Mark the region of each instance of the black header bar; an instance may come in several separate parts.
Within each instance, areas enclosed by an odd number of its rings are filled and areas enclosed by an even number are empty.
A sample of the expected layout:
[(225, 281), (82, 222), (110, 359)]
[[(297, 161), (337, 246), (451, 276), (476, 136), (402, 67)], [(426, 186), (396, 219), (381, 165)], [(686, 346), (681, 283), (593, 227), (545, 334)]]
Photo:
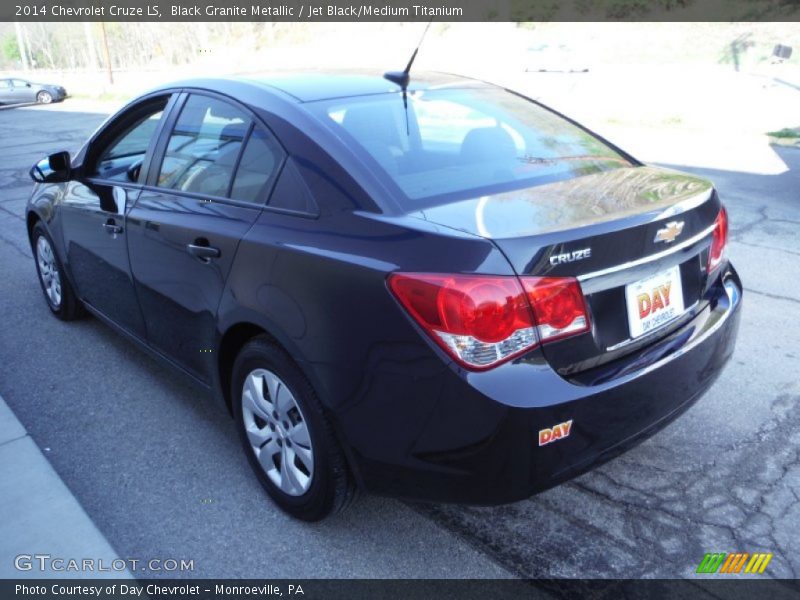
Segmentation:
[(246, 21), (281, 22), (336, 21), (483, 21), (505, 22), (542, 21), (661, 21), (665, 22), (696, 21), (800, 21), (800, 2), (793, 0), (455, 0), (29, 0), (4, 0), (0, 6), (0, 21), (58, 22), (104, 21), (109, 22)]

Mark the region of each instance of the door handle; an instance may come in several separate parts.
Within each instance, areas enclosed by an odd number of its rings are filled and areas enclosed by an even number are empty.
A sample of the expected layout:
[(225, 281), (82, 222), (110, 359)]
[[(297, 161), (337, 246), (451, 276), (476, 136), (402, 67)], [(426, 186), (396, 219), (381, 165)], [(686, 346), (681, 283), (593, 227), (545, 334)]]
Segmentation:
[(116, 224), (113, 219), (108, 219), (108, 221), (102, 225), (104, 229), (105, 229), (107, 233), (112, 234), (119, 234), (123, 232), (123, 227)]
[(199, 259), (203, 262), (207, 263), (214, 258), (218, 258), (221, 254), (220, 249), (218, 248), (207, 245), (187, 244), (186, 248), (188, 253)]

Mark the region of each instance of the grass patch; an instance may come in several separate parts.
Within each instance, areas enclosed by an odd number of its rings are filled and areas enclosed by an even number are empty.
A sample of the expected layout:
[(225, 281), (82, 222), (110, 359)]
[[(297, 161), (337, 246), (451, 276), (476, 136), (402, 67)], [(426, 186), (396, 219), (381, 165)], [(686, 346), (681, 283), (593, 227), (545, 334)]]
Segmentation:
[(770, 132), (769, 131), (767, 135), (774, 138), (785, 139), (796, 138), (800, 138), (800, 128), (784, 128), (777, 131)]
[(132, 97), (131, 94), (127, 94), (104, 91), (96, 93), (79, 92), (74, 94), (70, 94), (70, 98), (86, 100), (109, 101), (121, 101), (128, 100)]

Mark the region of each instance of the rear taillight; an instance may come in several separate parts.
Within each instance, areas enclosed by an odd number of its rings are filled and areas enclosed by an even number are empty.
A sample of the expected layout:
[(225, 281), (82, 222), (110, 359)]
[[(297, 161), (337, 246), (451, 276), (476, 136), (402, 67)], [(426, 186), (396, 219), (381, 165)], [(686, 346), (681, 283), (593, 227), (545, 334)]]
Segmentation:
[(523, 277), (521, 280), (526, 291), (535, 316), (539, 338), (542, 343), (582, 333), (589, 330), (589, 320), (582, 291), (578, 282), (573, 278), (549, 277)]
[(403, 306), (428, 335), (461, 365), (474, 369), (485, 369), (496, 366), (537, 346), (541, 342), (581, 333), (588, 329), (588, 320), (579, 283), (572, 278), (523, 278), (522, 283), (515, 276), (501, 276), (393, 273), (388, 280), (389, 288)]
[(715, 222), (715, 226), (712, 235), (712, 242), (710, 247), (707, 268), (708, 273), (713, 271), (723, 260), (727, 243), (728, 233), (728, 223), (727, 212), (723, 206), (719, 212)]

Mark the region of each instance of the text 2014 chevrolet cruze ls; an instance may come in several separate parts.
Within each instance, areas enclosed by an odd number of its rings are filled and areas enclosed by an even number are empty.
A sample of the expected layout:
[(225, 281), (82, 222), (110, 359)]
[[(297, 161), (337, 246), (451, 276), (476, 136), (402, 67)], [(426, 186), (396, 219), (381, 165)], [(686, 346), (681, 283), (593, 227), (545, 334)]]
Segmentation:
[(406, 89), (376, 73), (353, 72), (194, 81), (163, 87), (136, 99), (102, 125), (77, 154), (55, 153), (30, 171), (38, 182), (27, 208), (27, 225), (45, 298), (56, 317), (70, 320), (86, 309), (214, 391), (236, 418), (248, 459), (270, 496), (288, 513), (312, 521), (343, 507), (356, 489), (437, 501), (500, 503), (524, 498), (599, 464), (661, 428), (709, 388), (733, 352), (743, 287), (726, 257), (727, 215), (711, 184), (697, 177), (644, 165), (566, 118), (518, 94), (480, 82), (446, 75), (416, 75)]

